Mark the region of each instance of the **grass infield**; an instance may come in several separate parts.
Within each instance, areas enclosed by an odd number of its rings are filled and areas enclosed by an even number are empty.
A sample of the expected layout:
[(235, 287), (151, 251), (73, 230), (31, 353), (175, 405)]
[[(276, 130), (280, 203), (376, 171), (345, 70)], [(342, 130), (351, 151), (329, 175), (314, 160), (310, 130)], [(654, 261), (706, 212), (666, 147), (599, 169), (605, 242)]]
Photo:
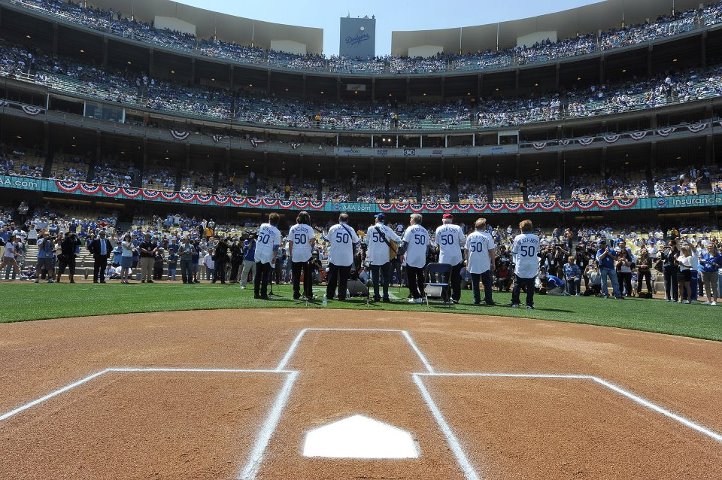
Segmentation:
[[(154, 284), (139, 284), (123, 285), (116, 283), (102, 285), (89, 283), (53, 284), (1, 283), (0, 288), (7, 303), (0, 312), (0, 323), (71, 317), (166, 311), (261, 308), (324, 308), (320, 299), (313, 303), (293, 301), (289, 285), (274, 286), (275, 296), (269, 301), (254, 300), (252, 289), (241, 290), (237, 284), (208, 284), (184, 285), (180, 283), (159, 282)], [(494, 293), (497, 307), (474, 306), (470, 290), (463, 293), (461, 303), (450, 308), (440, 305), (415, 305), (406, 303), (407, 289), (394, 287), (389, 292), (398, 299), (391, 303), (366, 304), (366, 300), (355, 298), (345, 302), (329, 301), (327, 308), (352, 309), (374, 311), (403, 311), (460, 313), (537, 319), (615, 327), (722, 341), (722, 308), (699, 304), (686, 305), (670, 303), (660, 300), (626, 299), (622, 301), (585, 297), (569, 297), (535, 296), (536, 310), (510, 309), (510, 293)], [(322, 290), (316, 287), (316, 295), (323, 296)]]

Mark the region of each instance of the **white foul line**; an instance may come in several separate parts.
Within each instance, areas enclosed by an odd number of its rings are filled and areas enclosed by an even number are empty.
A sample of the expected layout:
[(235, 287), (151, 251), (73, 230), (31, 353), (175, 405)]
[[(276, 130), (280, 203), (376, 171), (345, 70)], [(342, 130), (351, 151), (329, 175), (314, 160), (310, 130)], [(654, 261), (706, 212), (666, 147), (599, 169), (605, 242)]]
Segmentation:
[(238, 476), (238, 480), (254, 480), (260, 468), (265, 450), (276, 428), (291, 392), (294, 383), (298, 376), (298, 372), (290, 372), (269, 413), (254, 443), (254, 446), (247, 463)]
[(481, 478), (476, 472), (468, 459), (459, 442), (430, 395), (423, 382), (419, 374), (413, 374), (412, 379), (419, 389), (423, 398), (443, 433), (467, 480), (478, 480)]
[(39, 398), (20, 406), (15, 409), (1, 415), (0, 416), (0, 421), (5, 420), (21, 412), (46, 401), (52, 398), (90, 381), (108, 372), (110, 370), (106, 369), (85, 377), (73, 383), (67, 385)]
[(193, 373), (257, 373), (261, 374), (276, 373), (290, 373), (289, 371), (272, 369), (240, 369), (218, 368), (191, 368), (159, 367), (120, 367), (116, 368), (110, 368), (106, 370), (109, 372), (132, 373), (141, 373), (145, 372), (160, 373), (170, 372)]
[(302, 329), (295, 338), (287, 351), (284, 356), (279, 363), (276, 369), (278, 371), (285, 369), (285, 368), (296, 349), (301, 339), (305, 333), (309, 329)]
[(601, 378), (589, 375), (563, 374), (516, 373), (473, 372), (463, 373), (415, 373), (414, 376), (423, 377), (478, 377), (511, 378), (550, 379), (562, 379), (589, 380), (617, 393), (648, 409), (665, 416), (685, 426), (717, 441), (722, 443), (722, 434), (721, 434), (666, 409), (646, 399)]
[(674, 420), (690, 428), (719, 442), (722, 442), (722, 435), (694, 422), (672, 412), (647, 400), (602, 379), (594, 376), (592, 380), (597, 383), (606, 387), (611, 390), (616, 392), (625, 397), (645, 407)]
[(434, 373), (434, 370), (426, 358), (417, 346), (412, 338), (408, 332), (404, 330), (402, 334), (406, 339), (409, 344), (418, 356), (426, 368), (429, 373)]

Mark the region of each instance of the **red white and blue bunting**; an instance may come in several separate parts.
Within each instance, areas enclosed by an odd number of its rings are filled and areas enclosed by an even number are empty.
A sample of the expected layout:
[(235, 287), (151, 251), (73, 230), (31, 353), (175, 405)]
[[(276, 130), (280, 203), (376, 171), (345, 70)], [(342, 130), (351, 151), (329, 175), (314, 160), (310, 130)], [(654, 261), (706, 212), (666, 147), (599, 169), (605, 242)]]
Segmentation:
[(186, 131), (180, 131), (172, 129), (171, 128), (170, 132), (173, 138), (178, 141), (183, 141), (187, 139), (190, 135), (190, 133)]
[(647, 136), (648, 132), (649, 131), (644, 130), (644, 131), (633, 132), (629, 134), (630, 138), (631, 138), (636, 141), (639, 141), (643, 139)]
[(707, 123), (696, 123), (698, 124), (688, 125), (687, 127), (689, 131), (693, 133), (697, 133), (702, 131), (707, 128)]
[[(179, 192), (171, 192), (96, 184), (56, 180), (55, 183), (59, 191), (63, 192), (96, 196), (189, 204), (200, 204), (212, 206), (228, 206), (288, 210), (303, 210), (324, 211), (329, 204), (324, 201), (294, 200), (286, 200), (266, 198), (251, 198), (235, 196), (202, 194)], [(418, 204), (402, 203), (374, 205), (374, 209), (389, 213), (449, 213), (453, 212), (464, 213), (503, 213), (551, 211), (559, 210), (568, 211), (573, 209), (588, 210), (594, 208), (605, 210), (614, 209), (628, 209), (637, 205), (638, 199), (611, 199), (584, 202), (579, 200), (521, 203), (442, 204)]]
[(615, 143), (619, 140), (621, 136), (618, 134), (615, 134), (611, 135), (604, 136), (605, 143)]
[(39, 115), (39, 114), (44, 112), (44, 109), (34, 106), (26, 105), (22, 105), (22, 111), (28, 115), (34, 116)]

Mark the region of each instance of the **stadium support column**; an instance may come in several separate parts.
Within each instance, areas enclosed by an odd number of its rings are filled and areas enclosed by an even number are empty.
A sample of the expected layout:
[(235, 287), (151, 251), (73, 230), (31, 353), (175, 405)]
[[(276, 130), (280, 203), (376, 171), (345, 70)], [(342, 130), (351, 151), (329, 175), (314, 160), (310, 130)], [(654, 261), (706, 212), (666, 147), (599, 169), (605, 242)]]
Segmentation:
[(560, 87), (560, 65), (558, 62), (555, 66), (555, 91), (559, 91)]
[(107, 68), (108, 64), (108, 39), (107, 37), (103, 37), (102, 58), (102, 65), (104, 69)]
[(564, 153), (561, 149), (557, 153), (557, 178), (560, 185), (564, 191), (566, 184), (566, 161)]
[(603, 53), (600, 57), (599, 64), (599, 83), (600, 85), (604, 84), (605, 80), (605, 68), (606, 70), (605, 63), (605, 57)]
[(43, 176), (49, 177), (52, 171), (53, 154), (51, 154), (50, 143), (50, 128), (49, 124), (46, 120), (43, 124), (44, 134), (44, 149), (43, 153), (45, 160), (43, 171)]
[(191, 58), (191, 84), (194, 85), (196, 84), (196, 62), (195, 58)]
[(303, 74), (302, 77), (302, 98), (305, 99), (306, 99), (307, 95), (307, 78), (306, 74)]
[(229, 65), (229, 83), (232, 90), (234, 87), (234, 72), (235, 70), (233, 65)]
[(54, 23), (53, 25), (52, 32), (52, 51), (54, 55), (57, 55), (58, 51), (58, 24)]
[(650, 142), (650, 152), (648, 165), (646, 174), (647, 180), (647, 189), (650, 196), (654, 196), (654, 186), (653, 173), (656, 167), (656, 157), (657, 145), (656, 141)]
[(607, 159), (607, 148), (605, 145), (602, 149), (602, 154), (600, 164), (600, 172), (602, 176), (606, 181), (605, 174)]
[(446, 77), (442, 75), (441, 80), (441, 95), (442, 103), (445, 99), (445, 81)]
[(336, 92), (336, 99), (339, 103), (341, 100), (341, 92), (342, 82), (340, 77), (336, 77), (336, 87), (337, 85)]
[(700, 53), (701, 59), (701, 63), (702, 68), (707, 68), (707, 51), (706, 47), (708, 36), (708, 31), (704, 31), (701, 36)]
[(650, 76), (652, 75), (653, 67), (652, 55), (653, 51), (653, 45), (649, 45), (647, 55), (647, 75)]
[(150, 47), (149, 52), (149, 76), (153, 76), (153, 75), (157, 74), (154, 67), (154, 49)]
[(410, 77), (406, 77), (405, 94), (405, 102), (409, 102), (410, 92)]
[(519, 94), (519, 86), (520, 80), (519, 82), (520, 77), (520, 73), (519, 68), (516, 68), (515, 73), (515, 95), (518, 96)]
[(705, 165), (710, 166), (714, 164), (714, 154), (713, 156), (714, 148), (714, 138), (712, 134), (708, 134), (710, 135), (706, 135), (705, 156)]
[(371, 86), (371, 97), (372, 103), (376, 103), (376, 81), (375, 77), (372, 77)]

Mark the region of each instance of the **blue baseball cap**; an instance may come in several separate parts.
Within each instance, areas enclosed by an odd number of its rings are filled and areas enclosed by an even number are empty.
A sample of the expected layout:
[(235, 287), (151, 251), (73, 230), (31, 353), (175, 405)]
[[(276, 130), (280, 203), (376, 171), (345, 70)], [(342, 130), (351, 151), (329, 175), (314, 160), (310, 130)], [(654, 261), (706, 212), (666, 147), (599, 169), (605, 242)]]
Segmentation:
[(378, 213), (373, 217), (379, 220), (384, 220), (385, 218), (385, 217), (384, 213)]

